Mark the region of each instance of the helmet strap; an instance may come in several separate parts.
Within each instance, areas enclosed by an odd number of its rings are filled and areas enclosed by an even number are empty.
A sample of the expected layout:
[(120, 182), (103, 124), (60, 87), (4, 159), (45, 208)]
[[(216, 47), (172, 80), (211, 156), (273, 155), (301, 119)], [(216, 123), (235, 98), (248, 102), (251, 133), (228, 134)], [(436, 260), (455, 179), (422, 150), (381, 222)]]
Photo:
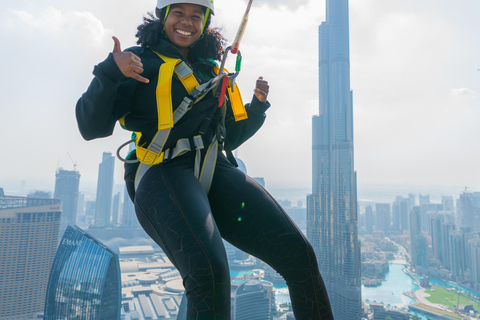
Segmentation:
[(204, 29), (209, 16), (210, 10), (210, 8), (206, 8), (206, 10), (203, 23), (202, 26), (202, 34), (203, 36)]
[(165, 16), (164, 19), (164, 24), (166, 20), (170, 9), (170, 5), (167, 5), (166, 10)]

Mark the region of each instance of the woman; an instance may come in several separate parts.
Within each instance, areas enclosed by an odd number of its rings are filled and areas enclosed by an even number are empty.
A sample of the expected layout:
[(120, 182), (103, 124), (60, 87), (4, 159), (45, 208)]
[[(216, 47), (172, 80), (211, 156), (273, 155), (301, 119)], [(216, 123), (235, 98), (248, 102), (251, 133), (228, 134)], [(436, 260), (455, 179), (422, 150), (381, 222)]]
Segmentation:
[[(125, 180), (130, 197), (134, 203), (138, 220), (147, 233), (156, 241), (181, 274), (188, 298), (187, 319), (230, 319), (230, 280), (228, 263), (222, 238), (244, 251), (266, 262), (284, 277), (289, 287), (294, 314), (297, 320), (332, 319), (330, 304), (311, 245), (274, 199), (252, 179), (237, 169), (231, 152), (255, 133), (263, 124), (268, 106), (267, 97), (269, 89), (268, 82), (261, 77), (257, 80), (251, 103), (240, 107), (233, 91), (226, 95), (220, 89), (222, 83), (203, 95), (195, 94), (189, 82), (193, 81), (197, 89), (216, 78), (215, 61), (221, 58), (225, 40), (216, 29), (208, 28), (214, 9), (212, 0), (157, 0), (156, 18), (148, 18), (138, 28), (138, 47), (133, 47), (121, 52), (119, 40), (114, 37), (114, 50), (106, 60), (95, 66), (93, 82), (79, 100), (76, 107), (77, 120), (83, 137), (88, 140), (111, 135), (117, 120), (128, 130), (136, 132), (136, 152), (129, 154), (125, 169)], [(160, 124), (165, 117), (167, 124)], [(193, 74), (184, 71), (193, 69)]]

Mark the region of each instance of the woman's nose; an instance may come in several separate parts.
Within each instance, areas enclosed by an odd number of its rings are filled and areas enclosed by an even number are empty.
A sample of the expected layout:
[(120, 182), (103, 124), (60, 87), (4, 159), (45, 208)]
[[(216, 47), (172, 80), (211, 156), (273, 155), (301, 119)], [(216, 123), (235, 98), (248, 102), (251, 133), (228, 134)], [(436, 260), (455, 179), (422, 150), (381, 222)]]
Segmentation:
[(187, 25), (193, 25), (193, 22), (191, 18), (185, 18), (181, 20), (182, 24)]

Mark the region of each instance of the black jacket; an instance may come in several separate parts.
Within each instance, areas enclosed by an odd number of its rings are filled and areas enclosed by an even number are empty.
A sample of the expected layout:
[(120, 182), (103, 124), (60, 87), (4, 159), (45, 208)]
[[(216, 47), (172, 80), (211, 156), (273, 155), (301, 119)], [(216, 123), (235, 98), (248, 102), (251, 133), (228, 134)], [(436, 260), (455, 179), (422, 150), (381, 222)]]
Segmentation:
[[(142, 132), (142, 142), (149, 142), (157, 130), (158, 120), (156, 101), (156, 90), (159, 69), (163, 61), (152, 50), (167, 56), (184, 60), (176, 48), (168, 42), (163, 39), (151, 49), (147, 47), (133, 47), (126, 50), (132, 52), (141, 58), (144, 70), (142, 76), (151, 80), (147, 84), (125, 77), (118, 68), (111, 54), (102, 62), (95, 66), (93, 73), (95, 77), (87, 90), (78, 101), (76, 107), (76, 115), (79, 128), (82, 135), (86, 140), (90, 140), (108, 136), (112, 134), (116, 121), (125, 115), (125, 128), (131, 131)], [(234, 150), (254, 134), (262, 125), (265, 119), (265, 112), (270, 104), (261, 102), (254, 95), (250, 104), (245, 105), (249, 119), (235, 122), (231, 108), (228, 102), (225, 120), (226, 134), (225, 147)], [(209, 94), (199, 102), (179, 121), (175, 124), (165, 145), (165, 149), (173, 147), (180, 138), (192, 137), (197, 131), (207, 112), (194, 112), (197, 105), (202, 104), (218, 104), (218, 99)], [(193, 61), (191, 66), (199, 83), (205, 83), (213, 74), (214, 62), (206, 61)], [(174, 77), (172, 84), (172, 101), (173, 109), (177, 108), (187, 93), (180, 81)], [(208, 141), (215, 131), (217, 124), (213, 124), (207, 133), (204, 141)]]

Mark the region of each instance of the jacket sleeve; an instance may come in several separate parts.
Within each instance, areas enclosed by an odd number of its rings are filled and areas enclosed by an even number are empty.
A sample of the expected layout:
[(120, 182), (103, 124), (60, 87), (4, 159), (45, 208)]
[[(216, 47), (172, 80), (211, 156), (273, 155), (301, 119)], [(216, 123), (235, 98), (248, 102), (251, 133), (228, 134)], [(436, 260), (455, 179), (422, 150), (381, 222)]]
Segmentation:
[[(117, 120), (129, 111), (131, 98), (134, 88), (135, 82), (129, 81), (134, 79), (127, 78), (123, 75), (113, 59), (113, 55), (110, 53), (106, 60), (95, 66), (93, 71), (94, 77), (87, 90), (78, 101), (76, 105), (76, 116), (78, 125), (80, 132), (84, 139), (89, 140), (108, 136), (112, 134)], [(124, 88), (119, 89), (122, 85)]]
[(251, 103), (246, 104), (245, 106), (248, 118), (244, 120), (236, 122), (230, 107), (228, 109), (227, 114), (225, 119), (225, 123), (227, 134), (226, 149), (233, 150), (237, 148), (256, 133), (264, 123), (266, 117), (265, 112), (270, 107), (270, 103), (268, 101), (264, 103), (257, 99), (254, 94)]

